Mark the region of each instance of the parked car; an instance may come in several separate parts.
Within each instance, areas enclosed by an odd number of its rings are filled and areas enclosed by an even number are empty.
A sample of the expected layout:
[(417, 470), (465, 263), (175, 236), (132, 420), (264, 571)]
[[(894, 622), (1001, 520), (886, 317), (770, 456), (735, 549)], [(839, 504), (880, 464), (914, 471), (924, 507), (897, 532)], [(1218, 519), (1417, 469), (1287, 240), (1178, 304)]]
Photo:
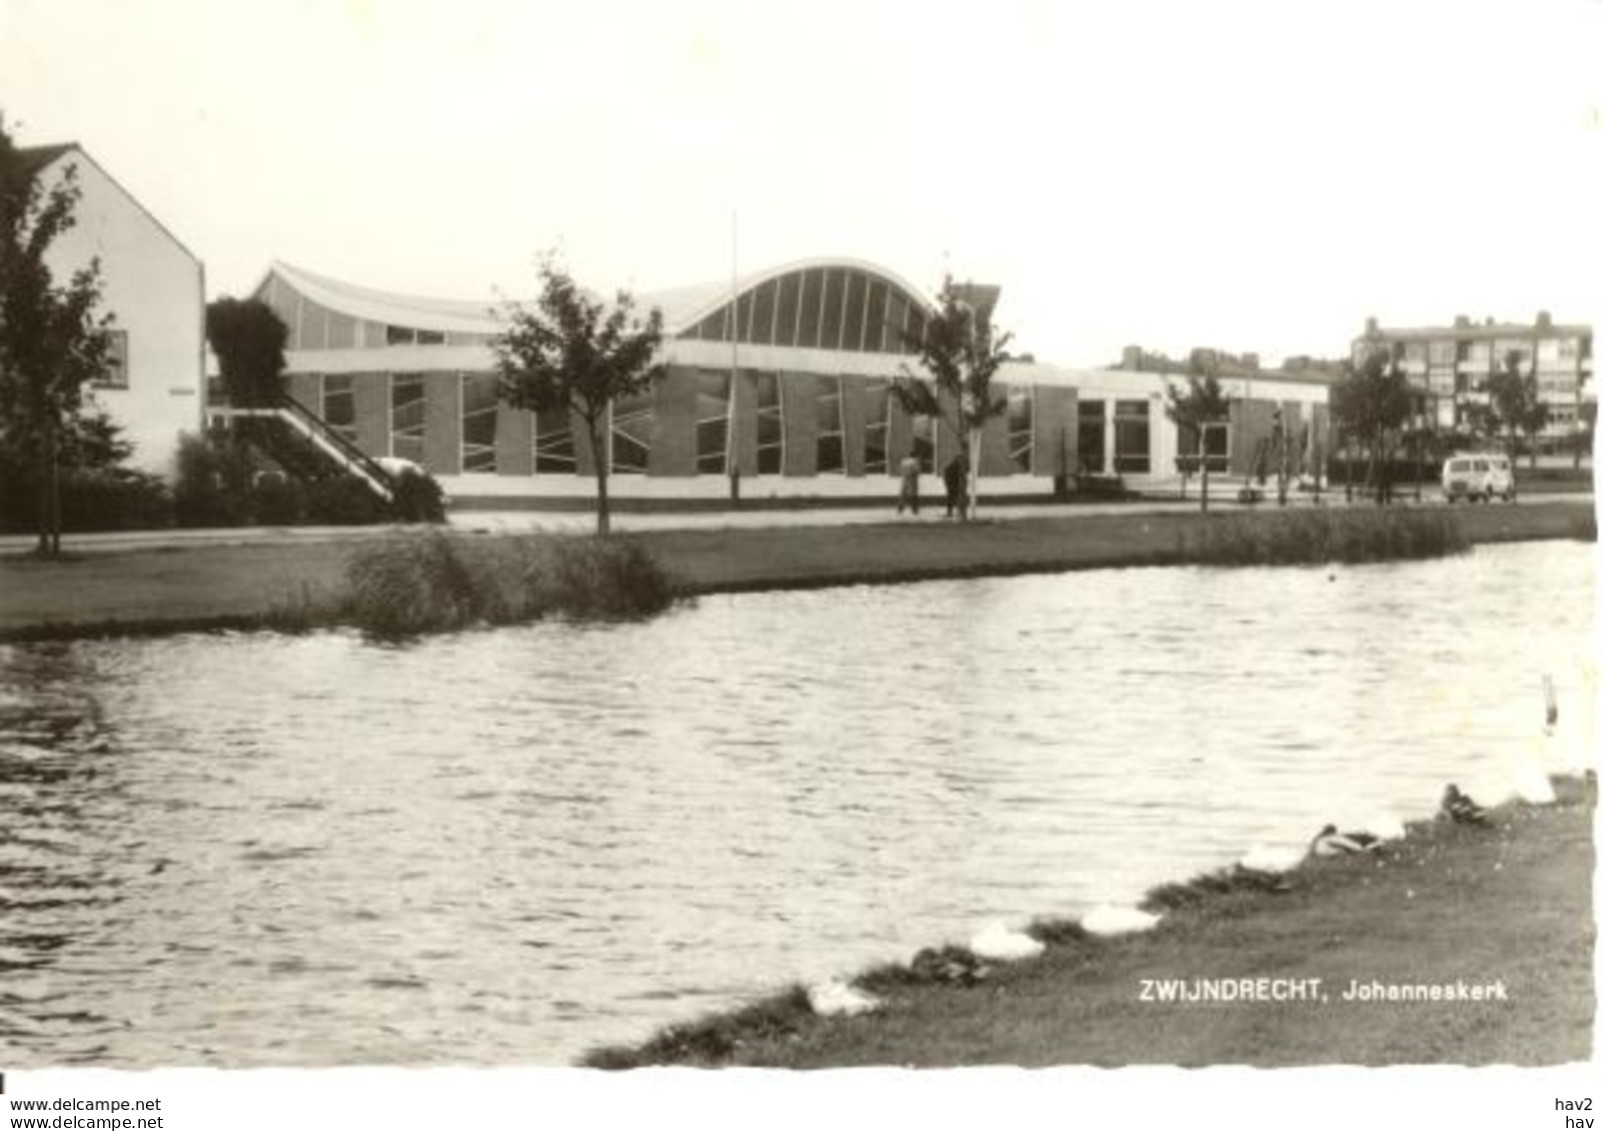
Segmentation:
[(1513, 501), (1517, 494), (1510, 462), (1506, 455), (1492, 453), (1467, 453), (1451, 457), (1444, 462), (1442, 473), (1442, 488), (1447, 501), (1451, 503), (1462, 497), (1471, 502), (1489, 501), (1494, 497), (1500, 497), (1507, 502)]

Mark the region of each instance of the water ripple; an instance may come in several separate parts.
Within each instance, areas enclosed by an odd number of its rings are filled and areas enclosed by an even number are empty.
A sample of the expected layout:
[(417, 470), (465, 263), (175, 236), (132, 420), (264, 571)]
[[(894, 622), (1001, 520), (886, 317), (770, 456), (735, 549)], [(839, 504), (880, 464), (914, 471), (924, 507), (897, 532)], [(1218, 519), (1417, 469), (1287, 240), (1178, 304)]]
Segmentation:
[(1493, 546), (1447, 562), (1343, 571), (1336, 586), (1319, 570), (1139, 570), (715, 598), (641, 625), (542, 625), (377, 648), (346, 632), (294, 638), (259, 635), (0, 647), (0, 1035), (21, 1064), (553, 1063), (797, 979), (845, 973), (943, 939), (966, 939), (981, 921), (1069, 914), (1235, 858), (1251, 843), (1300, 842), (1323, 821), (1427, 813), (1446, 779), (1491, 797), (1540, 723), (1542, 672), (1553, 674), (1573, 735), (1590, 736), (1592, 563), (1581, 545)]

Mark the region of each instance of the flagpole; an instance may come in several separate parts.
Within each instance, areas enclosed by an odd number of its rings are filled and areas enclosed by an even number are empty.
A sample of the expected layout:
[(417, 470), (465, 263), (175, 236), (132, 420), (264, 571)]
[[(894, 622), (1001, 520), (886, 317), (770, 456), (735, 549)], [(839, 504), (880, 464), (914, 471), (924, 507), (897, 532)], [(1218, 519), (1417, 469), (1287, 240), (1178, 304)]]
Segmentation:
[(731, 207), (731, 264), (730, 287), (730, 384), (727, 405), (726, 450), (726, 471), (729, 477), (731, 500), (739, 500), (739, 455), (737, 445), (737, 416), (739, 311), (738, 306), (738, 211)]

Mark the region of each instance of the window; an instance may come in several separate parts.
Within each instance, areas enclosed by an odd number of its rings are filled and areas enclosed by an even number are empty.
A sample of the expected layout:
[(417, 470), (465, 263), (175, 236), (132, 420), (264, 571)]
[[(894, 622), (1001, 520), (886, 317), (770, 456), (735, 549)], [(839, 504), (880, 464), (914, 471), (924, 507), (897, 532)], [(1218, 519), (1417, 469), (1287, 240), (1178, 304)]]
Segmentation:
[(817, 457), (816, 470), (818, 474), (844, 473), (844, 436), (842, 410), (842, 387), (840, 377), (821, 377), (817, 408)]
[(357, 439), (355, 401), (353, 378), (349, 375), (324, 375), (322, 379), (322, 397), (321, 414), (326, 424), (354, 444)]
[(645, 474), (648, 466), (654, 417), (653, 391), (649, 389), (641, 394), (614, 402), (611, 406), (611, 472), (621, 474)]
[(798, 346), (812, 348), (818, 346), (820, 317), (823, 304), (824, 271), (820, 268), (806, 271), (806, 278), (801, 295), (799, 330), (796, 340)]
[(467, 474), (494, 474), (497, 469), (495, 444), (498, 407), (498, 380), (494, 373), (473, 373), (462, 375), (462, 447), (461, 460), (463, 472)]
[(762, 475), (780, 475), (783, 467), (784, 437), (782, 404), (777, 373), (766, 372), (756, 374), (757, 474)]
[(798, 317), (800, 283), (804, 277), (800, 272), (792, 272), (779, 279), (779, 291), (775, 310), (773, 343), (783, 346), (795, 345), (795, 333)]
[(103, 331), (106, 342), (105, 366), (101, 377), (93, 382), (94, 387), (108, 389), (129, 389), (128, 352), (128, 331), (114, 329)]
[(1202, 438), (1207, 468), (1210, 473), (1226, 473), (1229, 468), (1230, 442), (1231, 431), (1228, 422), (1212, 422), (1202, 426)]
[(775, 312), (775, 303), (778, 284), (776, 280), (770, 280), (756, 289), (750, 323), (741, 327), (741, 339), (757, 344), (771, 344)]
[(386, 344), (391, 345), (418, 344), (427, 345), (436, 345), (443, 344), (445, 339), (444, 333), (440, 331), (418, 329), (404, 326), (388, 325), (386, 329)]
[(424, 459), (425, 401), (424, 377), (420, 374), (393, 374), (391, 382), (391, 433), (390, 454), (394, 457), (409, 460), (422, 466)]
[(882, 378), (866, 382), (864, 397), (865, 409), (864, 449), (864, 473), (869, 475), (890, 473), (889, 460), (890, 383)]
[(1428, 349), (1428, 359), (1430, 367), (1450, 367), (1455, 363), (1457, 354), (1456, 343), (1451, 339), (1434, 339), (1429, 342)]
[(898, 354), (907, 352), (904, 336), (909, 306), (908, 300), (899, 290), (891, 289), (885, 305), (883, 332), (883, 352)]
[(578, 470), (570, 415), (566, 407), (538, 413), (533, 422), (534, 438), (533, 465), (536, 474), (576, 474)]
[[(861, 351), (864, 325), (864, 302), (866, 291), (866, 277), (856, 272), (849, 272), (846, 277), (846, 287), (842, 317), (842, 330), (838, 348), (848, 351)], [(835, 345), (830, 342), (826, 345)]]
[(1144, 400), (1121, 400), (1115, 402), (1115, 471), (1120, 474), (1147, 474), (1150, 470), (1150, 404)]
[(1102, 474), (1106, 467), (1106, 401), (1095, 400), (1081, 402), (1079, 406), (1077, 435), (1080, 470), (1082, 474)]
[(696, 417), (696, 470), (698, 474), (724, 474), (728, 467), (728, 457), (730, 422), (730, 376), (726, 373), (700, 370), (697, 374)]
[(1008, 453), (1014, 470), (1028, 474), (1032, 469), (1033, 435), (1033, 415), (1030, 389), (1022, 387), (1010, 387), (1007, 392), (1007, 408), (1006, 412)]
[(846, 273), (838, 269), (830, 269), (825, 272), (819, 342), (818, 347), (826, 349), (838, 349), (841, 334), (842, 312)]
[(861, 349), (870, 352), (880, 352), (883, 344), (885, 315), (887, 295), (887, 286), (882, 282), (871, 279), (869, 283), (864, 328), (864, 338)]

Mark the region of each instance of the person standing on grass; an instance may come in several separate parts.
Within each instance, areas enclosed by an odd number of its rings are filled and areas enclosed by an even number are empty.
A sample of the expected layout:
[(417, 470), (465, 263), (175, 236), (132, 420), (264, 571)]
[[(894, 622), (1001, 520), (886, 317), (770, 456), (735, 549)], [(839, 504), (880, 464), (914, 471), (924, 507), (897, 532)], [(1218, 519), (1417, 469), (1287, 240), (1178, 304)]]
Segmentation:
[(909, 507), (915, 516), (919, 511), (919, 477), (921, 473), (921, 464), (916, 456), (910, 454), (898, 464), (900, 479), (900, 490), (897, 508), (898, 515), (902, 513), (904, 507)]

